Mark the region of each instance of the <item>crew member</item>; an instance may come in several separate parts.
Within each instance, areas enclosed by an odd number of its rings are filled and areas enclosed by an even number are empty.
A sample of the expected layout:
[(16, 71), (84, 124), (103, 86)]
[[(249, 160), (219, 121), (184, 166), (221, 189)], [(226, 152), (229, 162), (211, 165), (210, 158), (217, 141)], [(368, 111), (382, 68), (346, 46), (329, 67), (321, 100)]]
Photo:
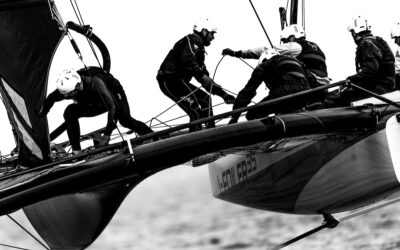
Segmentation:
[[(213, 115), (211, 103), (211, 96), (206, 92), (197, 87), (190, 82), (193, 77), (210, 93), (220, 96), (228, 104), (232, 104), (236, 98), (226, 92), (209, 77), (209, 73), (206, 68), (205, 61), (205, 47), (209, 46), (214, 38), (217, 29), (212, 25), (208, 19), (200, 19), (194, 26), (192, 34), (189, 34), (178, 41), (169, 52), (161, 65), (157, 75), (157, 79), (161, 90), (164, 94), (176, 103), (190, 118), (190, 122)], [(201, 125), (189, 127), (190, 132), (202, 129)], [(214, 121), (206, 123), (206, 128), (215, 127)]]
[(119, 121), (121, 125), (130, 129), (140, 135), (148, 134), (153, 132), (149, 127), (142, 122), (131, 117), (129, 105), (124, 91), (118, 80), (108, 73), (97, 67), (91, 67), (86, 69), (82, 69), (78, 71), (72, 70), (64, 70), (60, 75), (56, 83), (57, 89), (50, 94), (45, 100), (39, 113), (40, 117), (46, 115), (54, 104), (56, 102), (67, 99), (71, 99), (75, 102), (67, 106), (65, 110), (64, 115), (67, 133), (69, 138), (73, 153), (77, 154), (81, 152), (80, 139), (80, 128), (78, 119), (82, 117), (92, 117), (108, 112), (108, 116), (107, 123), (104, 134), (101, 139), (100, 145), (105, 145), (109, 142), (111, 133), (116, 127), (116, 122)]

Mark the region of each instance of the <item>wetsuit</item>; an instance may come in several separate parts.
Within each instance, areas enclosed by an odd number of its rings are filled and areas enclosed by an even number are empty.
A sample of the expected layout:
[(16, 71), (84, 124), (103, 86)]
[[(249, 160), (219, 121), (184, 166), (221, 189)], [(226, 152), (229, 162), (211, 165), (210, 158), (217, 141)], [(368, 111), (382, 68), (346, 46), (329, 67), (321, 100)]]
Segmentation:
[[(211, 98), (209, 94), (189, 82), (194, 77), (198, 82), (205, 75), (209, 75), (204, 63), (205, 59), (205, 49), (203, 40), (198, 34), (189, 34), (178, 41), (169, 52), (161, 65), (157, 75), (157, 79), (160, 88), (163, 93), (177, 104), (189, 117), (191, 122), (203, 118), (213, 115), (212, 109)], [(220, 85), (204, 86), (208, 92), (221, 96), (225, 94)], [(190, 131), (202, 130), (200, 125), (190, 127)], [(206, 124), (207, 128), (216, 126), (213, 121)]]
[(400, 90), (400, 46), (398, 46), (396, 51), (394, 55), (395, 57), (395, 76), (396, 88), (394, 89)]
[[(357, 47), (355, 60), (357, 73), (347, 78), (349, 80), (353, 83), (377, 94), (382, 94), (393, 91), (395, 88), (395, 68), (394, 63), (395, 61), (394, 56), (388, 44), (381, 37), (368, 35), (360, 41)], [(327, 106), (349, 106), (351, 102), (369, 97), (369, 95), (356, 89), (346, 89), (340, 93), (333, 92), (331, 95)]]
[(99, 115), (108, 111), (108, 116), (107, 123), (104, 134), (109, 136), (116, 127), (116, 122), (119, 121), (121, 125), (134, 131), (141, 135), (153, 132), (147, 125), (131, 117), (129, 105), (124, 91), (122, 87), (116, 79), (110, 74), (105, 73), (100, 68), (92, 67), (89, 71), (83, 70), (78, 71), (82, 79), (82, 88), (76, 92), (73, 97), (67, 98), (56, 90), (47, 97), (43, 105), (41, 113), (47, 114), (55, 102), (67, 99), (74, 99), (74, 103), (67, 106), (64, 112), (64, 117), (69, 139), (73, 150), (80, 150), (80, 128), (78, 119), (82, 117), (91, 117)]
[(326, 63), (326, 59), (325, 55), (318, 45), (316, 43), (303, 39), (299, 39), (295, 41), (300, 44), (302, 48), (301, 52), (297, 57), (297, 59), (304, 63), (307, 69), (309, 70), (316, 75), (320, 77), (326, 77), (328, 76)]
[[(263, 102), (302, 91), (310, 89), (308, 81), (306, 77), (304, 69), (301, 63), (296, 59), (292, 57), (280, 55), (277, 55), (257, 66), (253, 72), (247, 84), (239, 93), (234, 104), (233, 109), (238, 109), (247, 106), (255, 95), (257, 89), (263, 81), (269, 89), (269, 95), (260, 102)], [(248, 111), (246, 117), (249, 120), (263, 117), (271, 113), (284, 113), (298, 110), (304, 107), (308, 103), (310, 96), (301, 97), (282, 103), (280, 103), (273, 108), (262, 107)], [(241, 114), (233, 115), (233, 119), (237, 119)]]
[[(307, 78), (309, 82), (311, 88), (319, 87), (330, 83), (330, 79), (328, 77), (326, 61), (325, 55), (317, 44), (304, 39), (305, 38), (301, 38), (296, 40), (296, 42), (290, 42), (284, 43), (273, 47), (278, 51), (280, 55), (283, 55), (293, 57), (297, 59), (304, 64)], [(268, 47), (259, 47), (245, 50), (241, 50), (234, 52), (234, 56), (248, 59), (258, 59), (262, 53), (268, 50)], [(322, 91), (317, 93), (314, 93), (310, 102), (319, 102), (326, 98), (327, 91)]]

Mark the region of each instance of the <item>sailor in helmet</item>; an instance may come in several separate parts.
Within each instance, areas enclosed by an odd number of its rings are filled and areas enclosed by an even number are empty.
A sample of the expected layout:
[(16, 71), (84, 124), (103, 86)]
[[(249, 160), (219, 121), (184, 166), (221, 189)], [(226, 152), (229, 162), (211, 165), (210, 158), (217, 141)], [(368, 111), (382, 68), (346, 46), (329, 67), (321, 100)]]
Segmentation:
[[(356, 65), (356, 74), (349, 76), (346, 80), (375, 93), (380, 95), (395, 90), (395, 75), (394, 56), (389, 46), (385, 40), (378, 36), (373, 36), (371, 32), (371, 26), (368, 20), (361, 16), (356, 16), (348, 26), (348, 30), (351, 34), (357, 46), (355, 59)], [(348, 106), (354, 101), (370, 97), (367, 93), (361, 91), (350, 87), (344, 87), (338, 92), (331, 92), (325, 106), (329, 107)]]
[[(260, 101), (263, 102), (310, 89), (303, 64), (295, 58), (289, 56), (281, 55), (274, 49), (271, 48), (266, 50), (259, 58), (258, 65), (254, 70), (247, 84), (239, 93), (233, 106), (233, 110), (245, 107), (249, 104), (252, 99), (256, 95), (256, 91), (263, 81), (269, 90), (269, 95)], [(260, 118), (272, 113), (284, 113), (296, 111), (306, 106), (310, 98), (309, 96), (301, 96), (272, 107), (264, 107), (248, 110), (246, 117), (249, 120)], [(231, 124), (237, 122), (241, 114), (234, 114), (229, 123)]]
[[(189, 117), (191, 122), (206, 117), (213, 114), (211, 106), (211, 99), (208, 93), (219, 96), (228, 104), (232, 104), (235, 98), (224, 90), (209, 77), (209, 73), (206, 68), (205, 61), (205, 47), (209, 46), (214, 38), (216, 31), (215, 26), (206, 18), (200, 19), (195, 23), (192, 34), (187, 35), (179, 40), (168, 53), (161, 65), (157, 75), (157, 79), (161, 90), (164, 94), (176, 103)], [(190, 82), (193, 77), (198, 81), (207, 92), (200, 89)], [(200, 125), (190, 127), (189, 131), (194, 131), (203, 129)], [(208, 122), (205, 128), (210, 128), (215, 126), (214, 122)]]
[(90, 67), (77, 71), (70, 69), (62, 71), (56, 83), (57, 89), (50, 94), (45, 100), (39, 113), (39, 116), (44, 116), (48, 113), (55, 102), (67, 99), (71, 99), (75, 102), (67, 106), (64, 113), (65, 125), (72, 149), (74, 154), (78, 154), (81, 150), (80, 141), (80, 128), (78, 119), (82, 117), (93, 117), (108, 112), (108, 118), (103, 137), (99, 144), (104, 145), (108, 144), (112, 132), (116, 127), (116, 122), (119, 121), (121, 125), (128, 128), (141, 135), (147, 134), (153, 132), (149, 127), (142, 122), (131, 117), (129, 105), (124, 91), (118, 80), (108, 73), (97, 67)]
[[(300, 61), (305, 65), (308, 80), (311, 88), (319, 87), (330, 83), (330, 80), (328, 76), (325, 54), (316, 43), (306, 40), (304, 28), (300, 25), (296, 24), (292, 24), (284, 28), (281, 32), (280, 36), (281, 44), (273, 47), (280, 53), (278, 54), (294, 57)], [(228, 48), (227, 48), (222, 51), (222, 55), (226, 55), (248, 59), (258, 59), (262, 53), (269, 48), (264, 46), (250, 49), (234, 51)], [(326, 92), (323, 91), (318, 94), (314, 93), (313, 102), (321, 102), (326, 96)]]
[(397, 46), (397, 48), (394, 54), (395, 58), (395, 67), (396, 85), (396, 89), (400, 89), (400, 22), (397, 22), (395, 26), (392, 29), (390, 33), (392, 39), (394, 39), (394, 41)]

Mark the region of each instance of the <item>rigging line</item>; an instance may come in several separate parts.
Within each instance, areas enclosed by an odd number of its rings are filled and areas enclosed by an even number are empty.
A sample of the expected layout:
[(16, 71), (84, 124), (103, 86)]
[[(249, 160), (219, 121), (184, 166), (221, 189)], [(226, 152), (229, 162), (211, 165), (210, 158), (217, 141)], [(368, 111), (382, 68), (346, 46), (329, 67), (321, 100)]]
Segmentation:
[(255, 68), (248, 63), (243, 59), (241, 58), (237, 58), (239, 59), (248, 66), (252, 69), (254, 70)]
[(395, 198), (395, 199), (384, 202), (381, 204), (377, 204), (358, 211), (342, 217), (337, 219), (339, 222), (343, 222), (353, 218), (367, 213), (375, 210), (380, 209), (398, 202), (400, 202), (400, 198)]
[(78, 12), (80, 18), (82, 22), (83, 25), (84, 23), (83, 18), (80, 11), (79, 7), (76, 1), (77, 0), (74, 0), (76, 8)]
[(220, 64), (225, 57), (225, 55), (222, 56), (222, 57), (217, 64), (217, 65), (214, 71), (213, 78), (212, 78), (214, 81), (216, 73)]
[[(117, 127), (117, 122), (115, 122), (117, 131), (118, 131), (119, 137), (122, 138), (122, 141), (126, 141), (125, 138), (121, 132), (118, 126)], [(137, 133), (136, 131), (136, 135), (137, 137)]]
[(331, 215), (324, 215), (324, 220), (323, 224), (313, 229), (286, 242), (272, 248), (271, 250), (276, 250), (281, 249), (298, 241), (327, 228), (330, 229), (335, 228), (339, 223), (344, 222), (351, 219), (387, 206), (391, 205), (395, 203), (400, 202), (400, 198), (395, 198), (395, 199), (384, 202), (380, 204), (373, 205), (364, 209), (351, 213), (340, 218), (335, 218)]
[(298, 113), (298, 115), (311, 117), (316, 119), (321, 125), (324, 129), (325, 128), (325, 124), (323, 123), (321, 119), (314, 115), (310, 114), (302, 113)]
[(36, 237), (31, 233), (17, 221), (12, 217), (8, 214), (7, 217), (9, 218), (17, 225), (29, 235), (41, 245), (45, 248), (45, 249), (50, 250), (49, 248)]
[(179, 119), (184, 117), (187, 115), (183, 115), (166, 121), (163, 121), (157, 118), (152, 118), (151, 121), (155, 120), (159, 122), (158, 124), (154, 124), (151, 126), (155, 127), (160, 125), (164, 125), (166, 127), (173, 127), (170, 125), (168, 125), (168, 123)]
[(264, 27), (262, 22), (261, 21), (255, 8), (251, 0), (249, 0), (250, 3), (254, 11), (263, 30), (272, 48), (273, 47), (274, 47)]
[[(81, 26), (84, 26), (84, 22), (80, 11), (78, 5), (76, 1), (74, 0), (74, 3), (70, 0), (71, 5), (74, 11), (76, 17), (78, 21)], [(90, 39), (86, 37), (86, 39), (89, 45), (96, 60), (100, 67), (102, 68), (101, 64), (96, 52), (95, 51), (93, 44), (90, 40)], [(87, 68), (83, 60), (82, 56), (80, 56), (80, 58), (82, 62), (83, 63), (85, 68)]]
[(305, 27), (306, 24), (305, 21), (305, 0), (302, 0), (302, 26), (304, 30), (304, 33), (306, 28)]
[(23, 250), (28, 250), (30, 249), (24, 248), (22, 248), (18, 247), (5, 244), (0, 244), (0, 246), (4, 246), (4, 247), (16, 249)]
[(283, 136), (287, 135), (286, 134), (286, 125), (283, 119), (282, 119), (278, 116), (274, 116), (274, 118), (279, 120), (282, 124), (283, 128)]
[[(214, 72), (212, 79), (214, 83), (215, 76), (219, 66), (223, 59), (224, 59), (225, 55), (223, 55), (217, 64), (215, 69)], [(212, 97), (210, 93), (209, 98), (209, 103), (208, 112), (208, 116), (211, 116), (211, 111), (213, 107), (212, 104)], [(210, 90), (211, 92), (212, 94), (212, 85)], [(222, 86), (221, 87), (222, 89)]]
[(177, 102), (176, 102), (172, 105), (154, 117), (151, 119), (158, 119), (158, 117), (159, 117), (171, 109), (175, 106), (176, 106), (181, 102), (197, 91), (202, 87), (200, 86), (198, 87), (187, 95), (183, 97)]
[[(225, 56), (225, 55), (223, 56), (222, 57), (218, 63), (214, 72), (213, 79), (214, 80), (217, 70), (219, 66), (222, 61), (222, 60)], [(236, 57), (252, 69), (254, 70), (254, 67), (252, 66), (243, 59), (239, 57)], [(228, 91), (227, 92), (236, 96), (237, 96), (237, 93), (234, 92), (224, 88), (221, 85), (221, 87), (224, 91)], [(253, 102), (252, 100), (251, 103), (255, 104), (254, 100)]]
[(77, 5), (75, 9), (76, 2), (75, 0), (75, 5), (72, 0), (70, 0), (70, 2), (76, 17), (77, 17), (79, 24), (83, 26), (84, 25), (83, 23), (83, 19), (82, 21), (81, 16), (79, 12), (78, 14), (79, 10), (78, 8)]

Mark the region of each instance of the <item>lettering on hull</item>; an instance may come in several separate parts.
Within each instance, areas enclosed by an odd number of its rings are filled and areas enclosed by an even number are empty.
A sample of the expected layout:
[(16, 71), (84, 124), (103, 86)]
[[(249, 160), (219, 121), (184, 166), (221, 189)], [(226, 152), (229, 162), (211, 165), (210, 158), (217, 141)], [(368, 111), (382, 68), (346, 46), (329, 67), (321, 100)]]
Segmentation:
[(215, 178), (220, 192), (221, 193), (229, 189), (233, 186), (238, 184), (246, 180), (257, 172), (257, 166), (256, 159), (254, 154), (247, 154), (243, 160), (233, 163), (227, 168), (221, 172), (216, 174)]

